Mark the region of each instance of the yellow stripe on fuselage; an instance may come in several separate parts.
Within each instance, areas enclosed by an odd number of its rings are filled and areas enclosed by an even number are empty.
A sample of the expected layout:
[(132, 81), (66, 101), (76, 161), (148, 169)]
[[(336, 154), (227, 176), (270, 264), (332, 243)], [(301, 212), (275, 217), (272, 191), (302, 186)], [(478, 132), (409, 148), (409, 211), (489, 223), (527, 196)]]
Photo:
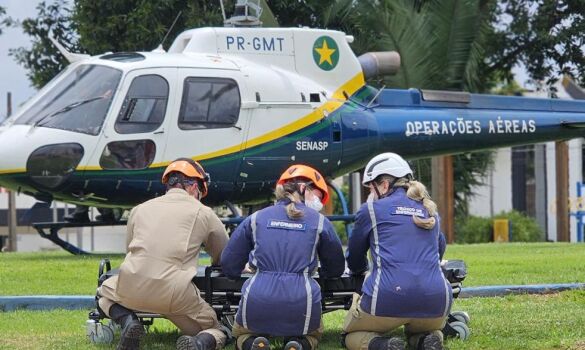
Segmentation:
[(22, 168), (23, 169), (14, 169), (0, 170), (0, 175), (9, 174), (23, 173), (26, 172), (26, 169)]
[[(363, 73), (360, 72), (333, 93), (332, 101), (327, 102), (307, 115), (287, 125), (245, 142), (216, 151), (192, 157), (195, 160), (199, 161), (218, 157), (237, 152), (243, 149), (251, 148), (274, 140), (295, 132), (314, 123), (323, 118), (324, 111), (331, 113), (340, 107), (346, 99), (344, 93), (351, 95), (365, 84)], [(87, 166), (83, 167), (78, 167), (76, 170), (80, 171), (103, 170), (98, 166)], [(171, 163), (172, 160), (151, 164), (150, 168), (164, 167)]]

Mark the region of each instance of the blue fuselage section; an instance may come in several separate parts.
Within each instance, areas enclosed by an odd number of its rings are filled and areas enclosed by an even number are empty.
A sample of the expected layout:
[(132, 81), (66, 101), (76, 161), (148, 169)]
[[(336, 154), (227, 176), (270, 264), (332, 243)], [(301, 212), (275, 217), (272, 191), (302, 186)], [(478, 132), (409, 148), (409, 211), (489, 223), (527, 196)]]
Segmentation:
[[(206, 204), (215, 205), (228, 201), (233, 203), (264, 202), (270, 199), (276, 180), (284, 170), (293, 163), (311, 164), (328, 177), (336, 177), (363, 167), (371, 157), (382, 152), (395, 152), (409, 158), (418, 158), (554, 140), (562, 140), (583, 136), (581, 128), (585, 126), (585, 102), (481, 95), (468, 95), (465, 101), (428, 100), (419, 90), (378, 90), (365, 86), (332, 113), (315, 123), (269, 142), (219, 157), (203, 160), (202, 164), (211, 175), (212, 180)], [(141, 170), (89, 170), (75, 171), (59, 188), (47, 189), (33, 181), (27, 173), (0, 174), (0, 185), (33, 195), (44, 200), (56, 199), (68, 202), (103, 207), (130, 207), (165, 192), (159, 180), (165, 167), (157, 167)]]

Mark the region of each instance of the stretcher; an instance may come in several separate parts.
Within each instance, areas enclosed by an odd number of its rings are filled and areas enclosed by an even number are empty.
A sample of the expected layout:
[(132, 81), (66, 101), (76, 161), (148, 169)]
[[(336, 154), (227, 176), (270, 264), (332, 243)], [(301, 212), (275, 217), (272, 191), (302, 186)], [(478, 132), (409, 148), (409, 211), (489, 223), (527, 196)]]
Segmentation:
[[(253, 275), (244, 273), (240, 278), (234, 280), (223, 275), (220, 267), (208, 266), (206, 267), (199, 267), (197, 275), (193, 278), (193, 283), (198, 287), (201, 296), (213, 307), (229, 338), (231, 338), (231, 331), (240, 300), (242, 287), (245, 281)], [(320, 278), (317, 273), (314, 277), (321, 287), (322, 297), (322, 312), (325, 313), (337, 310), (349, 310), (354, 293), (360, 293), (364, 275), (349, 275), (345, 274), (341, 277), (332, 279)], [(111, 343), (114, 338), (114, 333), (120, 330), (118, 326), (97, 310), (97, 303), (99, 296), (96, 295), (96, 309), (90, 312), (87, 322), (87, 334), (91, 342), (98, 343)], [(447, 337), (456, 337), (466, 340), (470, 334), (470, 330), (468, 326), (470, 319), (468, 313), (461, 311), (450, 312), (443, 334)], [(454, 298), (458, 297), (467, 272), (465, 263), (461, 260), (449, 260), (441, 266), (446, 279), (451, 283)], [(112, 269), (109, 259), (103, 259), (100, 264), (98, 274), (98, 287), (107, 279), (118, 274), (118, 269)], [(163, 317), (162, 315), (137, 311), (136, 314), (148, 331), (148, 327), (153, 324), (154, 319)]]

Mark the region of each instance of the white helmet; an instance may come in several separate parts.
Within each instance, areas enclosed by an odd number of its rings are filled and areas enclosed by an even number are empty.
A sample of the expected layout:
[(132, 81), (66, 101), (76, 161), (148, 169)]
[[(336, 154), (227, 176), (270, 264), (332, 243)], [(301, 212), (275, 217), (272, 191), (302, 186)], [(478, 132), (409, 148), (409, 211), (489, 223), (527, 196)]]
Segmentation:
[(369, 161), (365, 168), (362, 183), (364, 186), (375, 179), (380, 175), (384, 174), (399, 178), (406, 176), (410, 174), (412, 176), (413, 172), (407, 162), (402, 157), (395, 153), (387, 152), (388, 153), (383, 153), (376, 156)]

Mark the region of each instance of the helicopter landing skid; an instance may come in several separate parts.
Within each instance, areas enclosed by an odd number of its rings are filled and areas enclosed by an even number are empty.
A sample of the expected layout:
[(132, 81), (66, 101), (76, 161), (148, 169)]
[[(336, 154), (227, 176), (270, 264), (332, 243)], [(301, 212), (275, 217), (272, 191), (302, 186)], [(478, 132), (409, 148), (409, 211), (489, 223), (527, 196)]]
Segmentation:
[(123, 226), (127, 224), (127, 221), (117, 221), (115, 222), (91, 222), (81, 223), (59, 222), (55, 222), (33, 223), (32, 226), (36, 229), (40, 236), (51, 241), (70, 253), (76, 255), (90, 255), (92, 254), (64, 240), (58, 236), (59, 231), (64, 228), (96, 227), (107, 226)]

